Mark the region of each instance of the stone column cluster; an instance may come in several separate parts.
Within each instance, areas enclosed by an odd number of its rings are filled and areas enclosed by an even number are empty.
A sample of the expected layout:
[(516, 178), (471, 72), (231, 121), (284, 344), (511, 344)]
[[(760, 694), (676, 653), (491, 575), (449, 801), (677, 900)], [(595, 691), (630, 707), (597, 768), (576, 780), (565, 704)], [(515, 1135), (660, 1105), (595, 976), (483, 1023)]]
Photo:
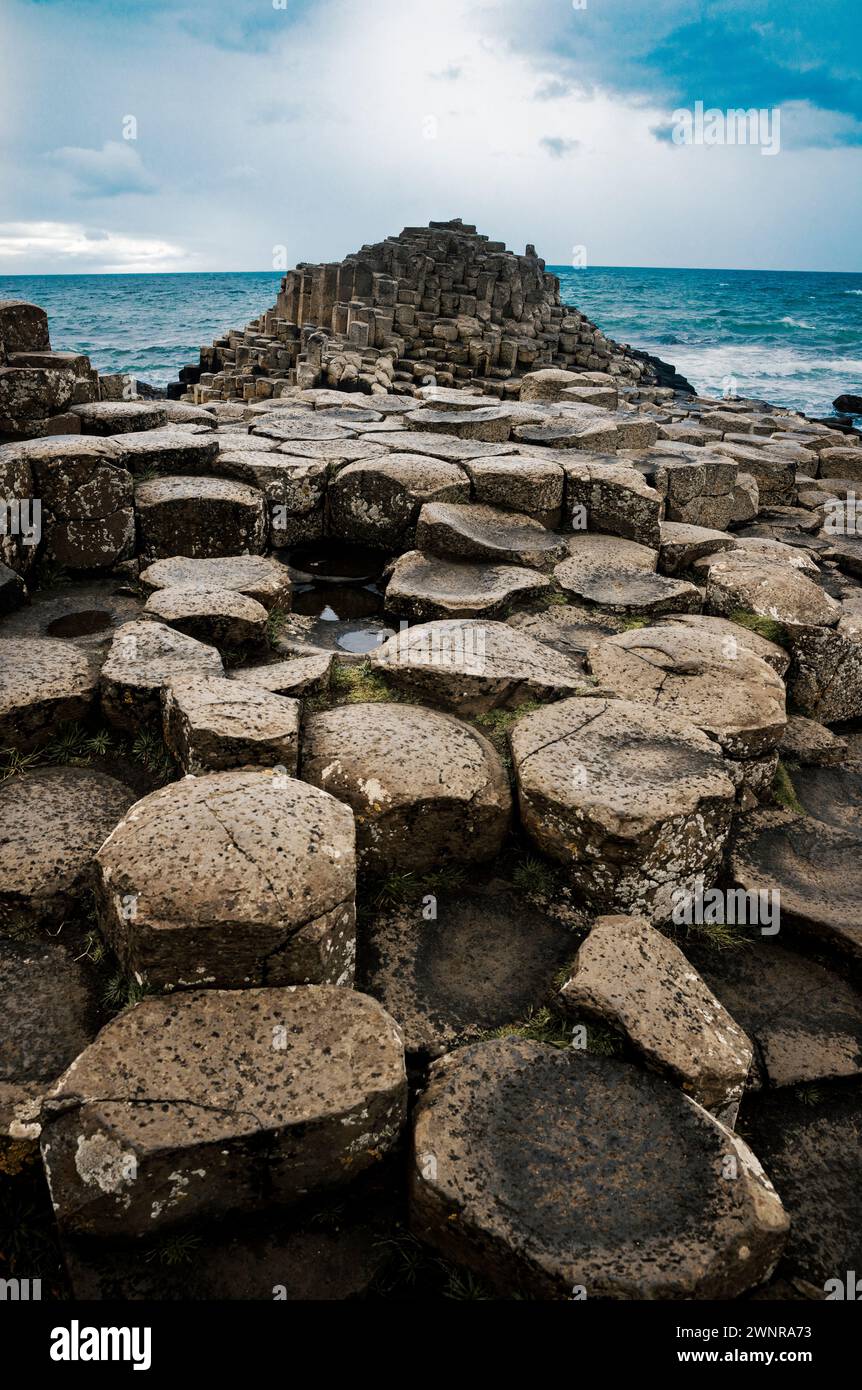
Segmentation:
[(639, 381), (650, 369), (603, 335), (583, 314), (560, 303), (560, 284), (531, 245), (519, 256), (458, 220), (405, 228), (399, 236), (366, 246), (340, 263), (302, 264), (285, 274), (275, 306), (241, 332), (233, 331), (201, 351), (200, 367), (185, 367), (173, 395), (192, 387), (190, 398), (199, 403), (214, 399), (257, 399), (281, 395), (286, 386), (332, 386), (369, 391), (411, 391), (415, 385), (463, 386), (501, 398), (518, 391), (514, 382), (521, 374), (546, 366), (608, 372)]

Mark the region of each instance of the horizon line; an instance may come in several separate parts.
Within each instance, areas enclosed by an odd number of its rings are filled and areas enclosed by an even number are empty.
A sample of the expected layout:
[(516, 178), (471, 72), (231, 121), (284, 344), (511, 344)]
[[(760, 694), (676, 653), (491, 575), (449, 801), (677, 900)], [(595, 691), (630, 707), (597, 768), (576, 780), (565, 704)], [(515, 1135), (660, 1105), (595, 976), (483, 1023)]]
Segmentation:
[[(581, 275), (592, 270), (677, 271), (707, 273), (798, 275), (841, 275), (862, 276), (862, 270), (836, 270), (751, 267), (740, 266), (730, 267), (620, 264), (600, 263), (578, 267), (564, 262), (544, 261), (548, 271), (566, 270)], [(230, 270), (190, 270), (104, 271), (54, 271), (0, 272), (0, 279), (65, 278), (140, 278), (178, 276), (249, 275), (283, 276), (288, 272), (262, 269)]]

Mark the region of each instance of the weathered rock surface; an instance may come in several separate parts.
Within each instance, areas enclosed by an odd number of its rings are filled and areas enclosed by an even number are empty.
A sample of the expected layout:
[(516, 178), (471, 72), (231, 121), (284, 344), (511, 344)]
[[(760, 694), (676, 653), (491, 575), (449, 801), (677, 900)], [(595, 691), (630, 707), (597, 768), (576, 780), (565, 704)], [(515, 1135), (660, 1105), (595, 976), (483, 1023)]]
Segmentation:
[(497, 752), (478, 731), (447, 714), (419, 706), (383, 703), (376, 705), (351, 704), (308, 717), (305, 724), (300, 770), (304, 779), (348, 804), (356, 815), (357, 851), (360, 865), (372, 873), (386, 873), (398, 870), (425, 870), (446, 862), (468, 863), (492, 858), (500, 849), (512, 813), (508, 779)]
[(661, 524), (659, 547), (659, 568), (665, 575), (675, 575), (687, 571), (695, 560), (707, 555), (712, 555), (724, 550), (733, 549), (736, 544), (735, 538), (722, 532), (677, 522), (667, 521)]
[(195, 639), (228, 651), (241, 651), (247, 647), (258, 647), (264, 642), (267, 628), (267, 611), (259, 602), (236, 590), (209, 590), (174, 587), (156, 590), (149, 597), (144, 609), (144, 617), (151, 617)]
[(635, 614), (653, 614), (699, 611), (702, 599), (694, 585), (682, 580), (656, 575), (657, 551), (630, 540), (590, 533), (580, 533), (569, 539), (569, 556), (554, 569), (554, 578), (565, 593), (573, 594), (578, 600), (617, 612)]
[(715, 738), (730, 756), (749, 758), (769, 753), (777, 746), (786, 725), (784, 682), (767, 663), (724, 635), (690, 627), (658, 625), (624, 632), (600, 642), (588, 652), (588, 664), (601, 686), (628, 700), (635, 700), (684, 718)]
[(654, 548), (659, 547), (661, 518), (663, 509), (661, 497), (636, 468), (608, 457), (604, 459), (565, 461), (566, 487), (566, 516), (571, 524), (577, 509), (583, 509), (589, 530), (621, 536)]
[(31, 440), (15, 446), (32, 471), (36, 496), (40, 497), (43, 510), (42, 523), (46, 552), (56, 563), (69, 570), (109, 568), (132, 552), (134, 547), (134, 529), (132, 481), (119, 446), (112, 440), (63, 435)]
[(709, 611), (718, 615), (728, 616), (739, 610), (775, 621), (791, 628), (826, 625), (834, 627), (841, 615), (840, 606), (811, 578), (799, 568), (780, 559), (773, 559), (764, 551), (750, 553), (737, 549), (718, 558), (709, 568), (706, 592), (706, 606)]
[(162, 788), (135, 804), (98, 853), (99, 924), (128, 974), (137, 974), (155, 986), (237, 988), (258, 984), (352, 983), (355, 946), (354, 907), (355, 874), (353, 817), (348, 809), (331, 796), (276, 770), (243, 769), (187, 778)]
[(546, 515), (555, 513), (562, 507), (565, 475), (559, 464), (553, 461), (512, 455), (507, 456), (464, 460), (463, 467), (471, 481), (476, 502), (531, 515)]
[(862, 1266), (862, 1209), (857, 1162), (862, 1126), (858, 1087), (849, 1083), (834, 1083), (804, 1104), (797, 1093), (785, 1089), (753, 1098), (746, 1115), (746, 1131), (768, 1170), (792, 1223), (780, 1269), (789, 1277), (801, 1279), (825, 1296), (836, 1297), (836, 1281), (842, 1298), (858, 1298), (858, 1272)]
[(323, 653), (272, 663), (268, 665), (244, 667), (239, 670), (228, 673), (230, 678), (279, 695), (299, 698), (304, 696), (323, 693), (329, 689), (334, 657), (334, 653)]
[(214, 422), (210, 421), (210, 429), (189, 428), (185, 425), (170, 425), (165, 428), (142, 431), (123, 436), (116, 441), (120, 447), (123, 464), (135, 475), (154, 472), (165, 475), (190, 474), (207, 474), (219, 453), (218, 437), (211, 428)]
[(136, 798), (125, 784), (99, 771), (81, 767), (50, 767), (28, 770), (11, 777), (0, 785), (0, 928), (13, 926), (18, 916), (33, 922), (59, 922), (90, 884), (96, 852)]
[(790, 655), (786, 648), (764, 637), (759, 633), (739, 623), (713, 615), (701, 614), (669, 614), (657, 620), (656, 626), (676, 628), (719, 635), (723, 640), (725, 655), (732, 660), (742, 649), (764, 660), (779, 676), (784, 677), (790, 664)]
[(335, 535), (385, 546), (402, 545), (412, 541), (418, 516), (423, 503), (433, 499), (452, 501), (469, 500), (470, 484), (466, 473), (455, 464), (407, 452), (351, 463), (339, 471), (328, 487), (328, 501), (331, 533)]
[(82, 433), (88, 435), (117, 435), (166, 427), (168, 418), (166, 409), (161, 403), (125, 401), (121, 402), (100, 401), (71, 407), (71, 411), (80, 421)]
[(741, 825), (732, 848), (730, 867), (734, 882), (751, 893), (769, 889), (780, 893), (782, 931), (796, 932), (813, 940), (816, 948), (858, 961), (862, 958), (862, 861), (859, 857), (859, 831), (833, 828), (814, 818), (783, 811), (758, 811)]
[(591, 698), (565, 700), (524, 716), (510, 734), (523, 826), (542, 852), (562, 863), (571, 882), (592, 902), (662, 920), (671, 918), (674, 890), (689, 889), (699, 875), (709, 882), (716, 872), (729, 829), (734, 788), (718, 747), (695, 726), (678, 716), (628, 701)]
[[(417, 1109), (411, 1177), (411, 1226), (446, 1257), (468, 1264), (503, 1292), (516, 1290), (539, 1297), (644, 1299), (734, 1297), (766, 1278), (780, 1255), (789, 1224), (777, 1195), (748, 1147), (698, 1105), (660, 1079), (625, 1064), (511, 1038), (465, 1047), (433, 1065), (430, 1083)], [(729, 1160), (734, 1164), (735, 1181), (722, 1177)]]
[(385, 607), (392, 613), (421, 621), (453, 617), (497, 617), (517, 600), (537, 596), (550, 588), (550, 580), (535, 570), (511, 565), (455, 562), (425, 555), (418, 551), (411, 551), (401, 555), (392, 568), (385, 596)]
[(552, 699), (584, 688), (584, 679), (580, 667), (548, 646), (504, 623), (471, 619), (455, 619), (414, 625), (392, 637), (371, 655), (371, 663), (397, 691), (462, 714), (479, 714), (495, 708), (516, 708), (527, 701)]
[(403, 1048), (397, 1028), (377, 1002), (352, 991), (321, 987), (194, 992), (172, 998), (148, 999), (111, 1022), (61, 1079), (47, 1102), (42, 1151), (58, 1222), (65, 1231), (96, 1236), (147, 1236), (181, 1222), (291, 1203), (307, 1193), (342, 1185), (391, 1149), (403, 1124), (406, 1100)]
[(272, 693), (252, 684), (217, 676), (192, 676), (176, 678), (164, 689), (162, 699), (165, 742), (184, 772), (193, 774), (247, 765), (263, 765), (270, 769), (279, 768), (292, 775), (297, 771), (300, 713), (300, 703)]
[(93, 705), (98, 686), (98, 662), (91, 653), (58, 638), (0, 638), (0, 745), (27, 751), (47, 742), (61, 723), (81, 720)]
[(285, 609), (290, 607), (291, 583), (289, 571), (279, 561), (259, 555), (238, 555), (236, 556), (196, 559), (183, 556), (174, 556), (156, 561), (141, 571), (139, 581), (147, 591), (175, 588), (201, 589), (209, 591), (228, 590), (245, 594), (267, 608), (276, 606)]
[(143, 619), (123, 624), (116, 631), (100, 677), (102, 710), (109, 721), (121, 728), (136, 730), (140, 724), (161, 720), (161, 689), (178, 677), (193, 674), (219, 676), (223, 674), (221, 657), (215, 649), (155, 620)]
[(406, 1052), (428, 1059), (449, 1050), (455, 1043), (523, 1017), (542, 1004), (552, 992), (555, 975), (573, 956), (575, 941), (570, 933), (500, 884), (474, 894), (467, 893), (422, 899), (415, 904), (379, 913), (362, 926), (360, 985), (380, 1001), (403, 1029)]
[(788, 676), (788, 696), (799, 712), (806, 716), (828, 723), (862, 717), (862, 636), (856, 623), (845, 617), (840, 620), (836, 629), (812, 628), (795, 634), (791, 667)]
[(526, 515), (475, 503), (464, 505), (445, 503), (425, 503), (420, 511), (416, 528), (416, 545), (421, 551), (456, 560), (477, 560), (514, 565), (548, 571), (566, 555), (566, 543), (563, 539)]
[(3, 1039), (0, 1048), (0, 1162), (4, 1146), (36, 1143), (40, 1132), (40, 1098), (95, 1036), (96, 1001), (92, 974), (59, 943), (40, 940), (23, 942), (0, 939), (0, 1014), (3, 1020)]
[(232, 557), (245, 553), (258, 554), (264, 549), (267, 535), (267, 517), (263, 494), (257, 489), (230, 479), (209, 477), (167, 476), (138, 484), (134, 495), (141, 555), (149, 562), (163, 558), (181, 556), (192, 558)]
[(781, 756), (797, 762), (805, 766), (832, 766), (841, 762), (847, 750), (847, 743), (822, 724), (802, 716), (795, 715), (789, 717), (780, 745)]
[(753, 940), (740, 950), (715, 951), (693, 943), (687, 954), (725, 1007), (756, 1044), (758, 1062), (767, 1085), (775, 1087), (793, 1086), (832, 1078), (856, 1076), (862, 1072), (862, 996), (842, 975), (779, 945), (774, 939)]
[(560, 990), (560, 1005), (574, 1018), (597, 1017), (622, 1030), (648, 1064), (665, 1074), (707, 1109), (720, 1111), (741, 1098), (753, 1055), (752, 1043), (676, 945), (642, 919), (618, 916), (600, 917), (577, 953), (571, 975)]

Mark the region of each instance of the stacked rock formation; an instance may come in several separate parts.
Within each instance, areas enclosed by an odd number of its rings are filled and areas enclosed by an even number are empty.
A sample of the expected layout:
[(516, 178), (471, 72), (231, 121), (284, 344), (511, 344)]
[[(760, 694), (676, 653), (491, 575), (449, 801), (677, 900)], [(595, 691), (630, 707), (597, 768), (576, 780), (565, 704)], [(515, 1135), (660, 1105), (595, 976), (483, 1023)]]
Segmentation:
[(188, 398), (195, 402), (278, 398), (287, 386), (331, 386), (353, 391), (386, 392), (427, 384), (468, 386), (498, 398), (518, 393), (513, 379), (542, 365), (608, 372), (625, 379), (652, 383), (675, 376), (671, 367), (613, 343), (584, 315), (561, 304), (559, 282), (530, 244), (520, 256), (459, 220), (405, 228), (400, 235), (363, 248), (341, 262), (299, 266), (285, 275), (275, 306), (242, 331), (233, 331), (201, 350), (200, 366), (185, 368), (171, 394), (179, 397), (187, 385), (193, 387)]
[[(622, 375), (549, 366), (509, 379), (505, 401), (440, 385), (369, 394), (284, 383), (278, 400), (98, 401), (69, 406), (76, 434), (47, 417), (43, 435), (0, 445), (7, 502), (44, 501), (40, 537), (5, 536), (0, 627), (0, 1021), (0, 1182), (45, 1171), (71, 1288), (84, 1296), (342, 1297), (393, 1286), (382, 1254), (412, 1234), (429, 1253), (423, 1288), (472, 1277), (498, 1296), (641, 1298), (823, 1297), (826, 1280), (862, 1260), (855, 1153), (862, 1102), (862, 862), (859, 851), (862, 774), (862, 564), (855, 535), (832, 524), (862, 476), (861, 439), (758, 401), (712, 401)], [(379, 609), (350, 623), (330, 585), (339, 591)], [(158, 1256), (162, 1240), (196, 1252), (178, 1269)]]

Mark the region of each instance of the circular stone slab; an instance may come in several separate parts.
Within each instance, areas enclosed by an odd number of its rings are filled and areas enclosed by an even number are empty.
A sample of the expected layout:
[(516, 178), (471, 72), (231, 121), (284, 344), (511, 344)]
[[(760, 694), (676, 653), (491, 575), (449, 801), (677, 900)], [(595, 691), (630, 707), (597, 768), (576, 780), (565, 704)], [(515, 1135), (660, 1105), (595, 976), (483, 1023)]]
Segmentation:
[(457, 619), (410, 626), (386, 642), (371, 655), (371, 663), (395, 689), (461, 714), (478, 714), (497, 708), (516, 708), (527, 701), (551, 699), (588, 688), (580, 667), (547, 645), (504, 623), (483, 620)]
[(705, 604), (710, 612), (724, 616), (740, 610), (781, 623), (789, 627), (834, 626), (843, 614), (840, 605), (821, 588), (818, 582), (796, 566), (772, 558), (765, 552), (736, 550), (722, 554), (709, 568)]
[(516, 566), (484, 563), (458, 563), (424, 555), (419, 551), (410, 551), (400, 557), (393, 566), (385, 597), (385, 607), (390, 612), (420, 621), (438, 618), (496, 616), (517, 600), (536, 597), (550, 589), (550, 579), (534, 570)]
[(139, 483), (134, 494), (142, 558), (149, 561), (180, 555), (196, 558), (229, 557), (244, 553), (260, 553), (265, 547), (267, 522), (264, 496), (259, 490), (237, 481), (225, 478), (172, 476)]
[(569, 931), (526, 903), (522, 897), (505, 889), (489, 888), (479, 893), (439, 897), (434, 904), (435, 917), (428, 918), (428, 899), (378, 915), (364, 925), (362, 987), (381, 1002), (403, 1029), (406, 1051), (425, 1058), (436, 1057), (458, 1042), (528, 1015), (552, 995), (556, 974), (572, 959), (578, 944)]
[(633, 702), (593, 698), (561, 700), (525, 716), (516, 723), (510, 734), (523, 826), (541, 851), (564, 864), (569, 878), (592, 902), (660, 921), (671, 919), (675, 889), (692, 890), (698, 876), (709, 883), (718, 869), (730, 825), (735, 789), (720, 750), (704, 733), (680, 717)]
[(61, 723), (77, 721), (85, 717), (93, 703), (98, 685), (98, 660), (90, 651), (61, 639), (39, 638), (0, 638), (0, 746), (22, 750), (31, 750), (50, 739)]
[(448, 861), (463, 863), (492, 858), (499, 850), (509, 824), (511, 801), (508, 778), (496, 751), (476, 730), (449, 715), (419, 706), (380, 703), (347, 705), (307, 718), (301, 761), (302, 777), (349, 804), (356, 814), (359, 863), (373, 873), (435, 869)]
[(614, 635), (590, 649), (587, 663), (602, 687), (619, 695), (683, 717), (718, 740), (729, 756), (748, 758), (766, 754), (778, 745), (786, 724), (784, 683), (772, 668), (737, 641), (719, 633), (681, 627), (653, 626)]
[[(623, 1063), (510, 1037), (462, 1048), (432, 1066), (430, 1083), (417, 1107), (411, 1175), (411, 1228), (447, 1258), (470, 1266), (503, 1295), (519, 1292), (541, 1298), (732, 1299), (767, 1277), (780, 1254), (789, 1224), (777, 1195), (747, 1145), (694, 1102), (658, 1078)], [(732, 1162), (735, 1181), (724, 1176)]]
[(275, 606), (285, 609), (290, 608), (291, 582), (288, 568), (276, 560), (258, 555), (238, 555), (226, 557), (200, 558), (174, 556), (156, 561), (140, 572), (139, 581), (148, 592), (169, 588), (197, 588), (210, 591), (229, 590), (245, 594), (268, 609)]
[(241, 769), (185, 779), (162, 788), (135, 804), (97, 854), (99, 924), (128, 974), (139, 974), (155, 986), (240, 988), (258, 983), (351, 983), (353, 978), (355, 861), (353, 815), (332, 797), (279, 771)]
[(407, 1097), (403, 1047), (397, 1026), (376, 1001), (347, 989), (305, 987), (209, 991), (145, 1000), (109, 1023), (58, 1083), (46, 1105), (42, 1152), (58, 1222), (66, 1231), (103, 1237), (151, 1235), (177, 1223), (239, 1211), (264, 1210), (302, 1198), (307, 1192), (344, 1184), (392, 1149), (404, 1120)]
[(96, 852), (136, 798), (127, 786), (101, 772), (86, 768), (53, 767), (32, 770), (9, 778), (0, 787), (0, 921), (8, 926), (21, 914), (34, 921), (59, 921), (89, 884)]

